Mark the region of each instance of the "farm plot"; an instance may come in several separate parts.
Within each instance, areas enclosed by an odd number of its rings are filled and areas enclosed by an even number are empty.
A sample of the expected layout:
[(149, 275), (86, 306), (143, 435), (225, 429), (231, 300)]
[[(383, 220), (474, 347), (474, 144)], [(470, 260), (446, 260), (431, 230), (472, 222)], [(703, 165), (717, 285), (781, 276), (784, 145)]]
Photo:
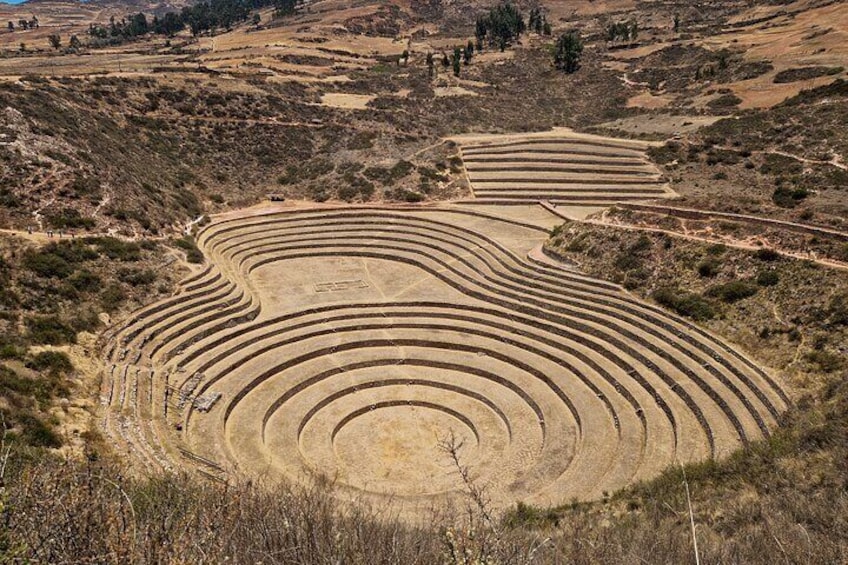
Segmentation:
[(339, 498), (388, 502), (414, 513), (464, 496), (466, 487), (445, 448), (452, 446), (476, 484), (484, 485), (495, 507), (521, 500), (544, 505), (595, 498), (634, 481), (654, 476), (668, 465), (719, 456), (751, 440), (766, 436), (789, 401), (775, 380), (742, 355), (698, 327), (628, 295), (618, 287), (538, 259), (530, 252), (548, 237), (545, 226), (498, 217), (475, 208), (327, 207), (223, 215), (199, 232), (198, 243), (207, 258), (207, 268), (184, 281), (178, 294), (141, 310), (108, 332), (102, 394), (104, 424), (112, 439), (134, 457), (153, 467), (188, 467), (219, 480), (238, 475), (268, 480), (308, 481), (320, 475), (334, 480)]
[(607, 205), (619, 201), (637, 201), (671, 197), (675, 195), (668, 187), (657, 168), (647, 159), (645, 152), (648, 147), (645, 143), (578, 134), (565, 130), (555, 130), (549, 133), (520, 136), (492, 136), (455, 138), (460, 144), (464, 164), (477, 201), (485, 203), (514, 204), (543, 201), (563, 204), (588, 205)]

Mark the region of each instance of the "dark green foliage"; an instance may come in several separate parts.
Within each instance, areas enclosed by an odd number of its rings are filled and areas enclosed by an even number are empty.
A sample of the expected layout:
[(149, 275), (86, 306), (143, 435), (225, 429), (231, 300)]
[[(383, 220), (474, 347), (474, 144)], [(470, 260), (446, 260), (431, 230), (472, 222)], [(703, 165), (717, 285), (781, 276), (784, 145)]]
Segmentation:
[(530, 528), (534, 529), (556, 527), (559, 523), (559, 514), (555, 509), (551, 508), (545, 509), (529, 505), (522, 502), (518, 502), (514, 510), (508, 511), (503, 518), (504, 524), (507, 528), (513, 529), (518, 528)]
[(718, 298), (724, 302), (731, 303), (753, 296), (759, 291), (758, 286), (754, 283), (742, 280), (736, 280), (723, 284), (714, 286), (708, 289), (705, 295)]
[(191, 236), (185, 236), (181, 238), (173, 241), (175, 245), (186, 252), (186, 258), (188, 262), (198, 264), (203, 263), (204, 259), (203, 253), (197, 246), (194, 240)]
[(655, 162), (661, 164), (667, 164), (679, 159), (681, 156), (681, 146), (679, 142), (675, 141), (668, 141), (665, 145), (650, 147), (647, 152), (649, 157)]
[(810, 194), (805, 188), (790, 188), (781, 184), (775, 190), (772, 196), (772, 201), (778, 206), (785, 208), (794, 208)]
[(721, 243), (717, 244), (710, 245), (707, 249), (707, 254), (713, 257), (718, 257), (726, 253), (727, 249), (727, 246)]
[(698, 272), (701, 277), (713, 277), (718, 274), (721, 266), (721, 262), (713, 258), (708, 258), (701, 262), (698, 266)]
[(3, 337), (0, 341), (0, 360), (4, 360), (11, 359), (20, 360), (24, 359), (26, 351), (16, 340), (11, 340)]
[(824, 373), (830, 373), (838, 371), (844, 368), (846, 364), (846, 360), (843, 356), (823, 350), (814, 350), (804, 354), (804, 359), (808, 362), (816, 366), (817, 370)]
[(72, 192), (72, 196), (75, 198), (87, 197), (93, 199), (101, 198), (101, 189), (100, 182), (95, 178), (81, 175), (77, 175), (72, 182), (69, 187)]
[(531, 9), (529, 16), (527, 25), (528, 29), (533, 31), (538, 35), (550, 35), (550, 25), (546, 19), (546, 15), (542, 12), (542, 8), (537, 6)]
[(417, 203), (425, 200), (426, 196), (422, 193), (402, 188), (390, 191), (387, 191), (385, 195), (386, 199), (406, 202), (411, 203)]
[(577, 31), (569, 31), (561, 35), (557, 41), (554, 52), (554, 64), (557, 69), (569, 73), (575, 73), (579, 68), (579, 62), (583, 49), (583, 44)]
[(742, 101), (742, 99), (731, 93), (726, 93), (708, 102), (707, 107), (717, 110), (729, 110), (739, 105)]
[(80, 212), (73, 208), (64, 208), (54, 212), (48, 212), (45, 217), (49, 225), (56, 229), (92, 229), (96, 224), (94, 219), (81, 216)]
[(711, 319), (715, 316), (715, 311), (711, 303), (698, 294), (671, 287), (664, 287), (654, 292), (652, 296), (658, 303), (671, 309), (677, 313), (697, 321), (705, 321)]
[(47, 278), (55, 278), (64, 279), (71, 275), (73, 268), (64, 258), (57, 254), (44, 251), (26, 254), (23, 262), (24, 267), (34, 272), (39, 276)]
[[(332, 173), (335, 168), (334, 163), (328, 159), (320, 158), (315, 158), (299, 165), (291, 165), (287, 166), (285, 174), (279, 177), (278, 182), (281, 184), (293, 184), (304, 181), (313, 180), (325, 175)], [(368, 148), (367, 147), (348, 147), (351, 148)]]
[(98, 292), (101, 280), (99, 276), (85, 269), (83, 269), (73, 273), (68, 279), (68, 283), (76, 290), (82, 292)]
[(26, 325), (29, 331), (28, 337), (34, 344), (59, 345), (70, 343), (76, 343), (76, 331), (73, 326), (55, 316), (34, 316), (26, 319)]
[(55, 351), (41, 351), (26, 362), (27, 367), (40, 372), (45, 372), (52, 376), (66, 375), (74, 372), (74, 367), (66, 353)]
[(652, 243), (650, 238), (643, 233), (635, 242), (625, 248), (621, 249), (614, 262), (615, 267), (622, 271), (639, 270), (643, 268), (645, 258), (652, 248)]
[(363, 200), (369, 200), (375, 192), (375, 188), (373, 183), (358, 175), (350, 173), (343, 176), (343, 179), (346, 184), (339, 189), (338, 194), (341, 199), (349, 202), (359, 198)]
[(828, 322), (835, 325), (848, 325), (848, 292), (842, 292), (834, 295), (830, 300), (827, 309)]
[(757, 276), (757, 284), (764, 287), (774, 286), (778, 284), (779, 280), (779, 274), (775, 271), (769, 270), (765, 270), (759, 272)]
[(54, 431), (42, 420), (29, 413), (22, 412), (14, 419), (12, 423), (22, 428), (20, 435), (17, 439), (23, 444), (35, 447), (54, 448), (62, 447), (62, 441), (58, 434)]
[(78, 290), (84, 290), (87, 284), (96, 284), (95, 276), (82, 269), (77, 271), (76, 266), (104, 255), (110, 259), (124, 261), (137, 261), (141, 259), (141, 246), (134, 242), (127, 242), (111, 237), (90, 237), (85, 239), (68, 240), (51, 243), (39, 250), (26, 253), (23, 259), (23, 266), (41, 277), (65, 279), (74, 274), (71, 284)]
[[(414, 167), (409, 161), (401, 160), (390, 168), (380, 167), (372, 167), (366, 168), (363, 172), (364, 176), (373, 181), (377, 181), (386, 186), (390, 186), (411, 173)], [(352, 177), (344, 175), (345, 181)]]
[(11, 191), (6, 187), (0, 187), (0, 207), (13, 208), (18, 208), (21, 204), (21, 200)]
[(95, 246), (98, 252), (106, 256), (110, 259), (128, 262), (140, 261), (141, 257), (141, 247), (138, 243), (125, 241), (112, 237), (90, 237), (84, 239), (84, 242)]
[(762, 261), (771, 262), (778, 260), (780, 257), (779, 253), (776, 250), (768, 248), (761, 248), (756, 251), (754, 255), (757, 259)]
[(770, 153), (766, 155), (764, 162), (760, 169), (761, 174), (782, 175), (795, 175), (800, 174), (803, 170), (803, 164), (796, 159), (779, 154)]
[(635, 41), (638, 35), (638, 23), (634, 20), (631, 21), (610, 23), (607, 27), (607, 40), (612, 42), (619, 41)]
[(114, 283), (106, 287), (102, 292), (100, 296), (100, 304), (104, 311), (109, 312), (113, 312), (119, 309), (122, 304), (126, 301), (127, 295), (123, 288), (120, 284)]
[(129, 39), (145, 35), (152, 32), (171, 36), (188, 26), (194, 36), (204, 32), (219, 29), (229, 29), (235, 24), (248, 20), (253, 10), (270, 6), (275, 7), (275, 16), (284, 16), (293, 14), (300, 0), (206, 0), (184, 7), (179, 13), (167, 12), (161, 17), (155, 16), (150, 22), (143, 13), (134, 14), (120, 20), (113, 19), (108, 26), (96, 24), (89, 25), (89, 34), (100, 44), (114, 44)]
[(502, 51), (509, 45), (518, 39), (525, 30), (525, 23), (520, 10), (507, 1), (492, 8), (487, 15), (478, 17), (476, 24), (475, 34), (478, 41), (478, 47), (485, 39), (490, 45), (496, 45)]
[(817, 78), (830, 75), (835, 75), (843, 72), (844, 67), (835, 67), (813, 66), (811, 67), (804, 67), (788, 69), (776, 73), (773, 80), (774, 83), (788, 83)]
[(157, 277), (156, 273), (150, 269), (120, 269), (117, 274), (119, 280), (132, 286), (147, 286), (156, 281)]

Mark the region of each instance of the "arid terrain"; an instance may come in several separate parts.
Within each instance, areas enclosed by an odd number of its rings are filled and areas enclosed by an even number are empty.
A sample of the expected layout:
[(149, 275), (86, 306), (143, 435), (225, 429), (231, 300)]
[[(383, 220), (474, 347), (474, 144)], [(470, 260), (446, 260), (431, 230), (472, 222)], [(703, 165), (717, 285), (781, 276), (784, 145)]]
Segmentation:
[(34, 1), (1, 7), (0, 106), (0, 407), (4, 425), (1, 551), (4, 558), (64, 562), (348, 562), (421, 563), (840, 562), (847, 559), (848, 411), (848, 5), (826, 0), (778, 2), (627, 0), (500, 4), (381, 0), (176, 3)]

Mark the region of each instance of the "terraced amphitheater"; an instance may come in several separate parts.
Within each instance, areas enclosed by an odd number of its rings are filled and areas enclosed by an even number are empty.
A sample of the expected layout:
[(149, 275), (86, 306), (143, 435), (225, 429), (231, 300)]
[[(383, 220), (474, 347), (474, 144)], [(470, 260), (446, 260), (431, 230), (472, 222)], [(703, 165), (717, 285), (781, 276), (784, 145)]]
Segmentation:
[(501, 205), (545, 201), (555, 204), (592, 205), (607, 205), (621, 201), (640, 201), (675, 196), (662, 179), (660, 172), (647, 158), (645, 152), (650, 144), (638, 141), (614, 139), (577, 133), (565, 128), (539, 134), (484, 136), (472, 135), (453, 138), (460, 144), (462, 156), (476, 202)]
[(441, 446), (451, 437), (476, 484), (485, 485), (494, 506), (522, 500), (543, 505), (596, 497), (639, 479), (654, 476), (668, 465), (719, 456), (755, 438), (766, 436), (788, 401), (779, 385), (746, 357), (698, 327), (636, 299), (614, 285), (587, 277), (546, 258), (538, 249), (557, 219), (538, 214), (532, 222), (509, 219), (468, 206), (362, 207), (269, 208), (220, 216), (198, 233), (198, 243), (207, 258), (206, 267), (184, 281), (177, 295), (142, 309), (108, 332), (102, 394), (104, 426), (129, 455), (151, 467), (188, 467), (220, 481), (240, 474), (265, 480), (307, 481), (318, 475), (334, 480), (340, 498), (392, 503), (412, 512), (463, 496), (466, 486)]

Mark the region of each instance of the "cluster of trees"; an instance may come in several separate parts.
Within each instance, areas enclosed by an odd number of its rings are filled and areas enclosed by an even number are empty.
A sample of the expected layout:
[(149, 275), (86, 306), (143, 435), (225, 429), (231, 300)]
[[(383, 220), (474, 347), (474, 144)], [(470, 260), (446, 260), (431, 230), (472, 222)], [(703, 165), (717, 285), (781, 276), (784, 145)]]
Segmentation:
[(638, 35), (638, 23), (634, 20), (626, 22), (618, 22), (610, 23), (607, 27), (607, 40), (612, 42), (619, 41), (635, 41)]
[(521, 34), (527, 29), (521, 11), (507, 1), (491, 9), (487, 15), (477, 17), (475, 34), (478, 50), (482, 49), (485, 40), (490, 45), (497, 45), (502, 52), (510, 44), (518, 39)]
[[(18, 19), (18, 27), (23, 30), (32, 29), (37, 29), (39, 26), (39, 22), (37, 17), (33, 15), (30, 20), (22, 19)], [(13, 21), (8, 21), (8, 30), (12, 33), (15, 29), (15, 25)]]
[[(98, 39), (107, 39), (111, 38), (126, 39), (144, 35), (154, 30), (150, 22), (148, 22), (146, 15), (142, 13), (138, 13), (122, 19), (119, 21), (112, 17), (108, 26), (104, 26), (96, 24), (90, 24), (89, 29), (89, 35)], [(158, 18), (154, 18), (154, 22), (158, 24)], [(179, 27), (173, 31), (178, 31), (183, 28)]]
[[(443, 51), (441, 61), (442, 65), (445, 69), (452, 68), (454, 75), (458, 77), (461, 72), (461, 68), (462, 64), (469, 65), (475, 52), (475, 45), (470, 39), (465, 47), (454, 47), (452, 55), (450, 57)], [(426, 57), (426, 61), (429, 77), (432, 78), (435, 74), (435, 61), (433, 53), (428, 53)], [(405, 50), (404, 54), (408, 53)]]
[[(187, 28), (196, 36), (206, 31), (213, 32), (217, 29), (230, 29), (233, 25), (248, 20), (252, 11), (265, 7), (273, 6), (277, 15), (281, 16), (293, 14), (300, 0), (206, 0), (184, 8), (178, 13), (168, 12), (161, 18), (155, 15), (151, 21), (142, 12), (117, 21), (113, 18), (108, 26), (91, 25), (89, 31), (90, 35), (101, 40), (124, 40), (152, 33), (167, 35), (172, 35)], [(255, 25), (259, 22), (258, 14), (255, 14), (252, 21)]]
[(554, 64), (556, 68), (567, 73), (572, 73), (579, 69), (579, 60), (583, 50), (583, 46), (582, 41), (577, 31), (569, 31), (561, 35), (557, 41), (554, 52)]
[(552, 31), (551, 26), (547, 20), (545, 15), (542, 11), (541, 7), (536, 7), (530, 10), (527, 27), (531, 30), (535, 31), (536, 34), (541, 35), (551, 35)]

